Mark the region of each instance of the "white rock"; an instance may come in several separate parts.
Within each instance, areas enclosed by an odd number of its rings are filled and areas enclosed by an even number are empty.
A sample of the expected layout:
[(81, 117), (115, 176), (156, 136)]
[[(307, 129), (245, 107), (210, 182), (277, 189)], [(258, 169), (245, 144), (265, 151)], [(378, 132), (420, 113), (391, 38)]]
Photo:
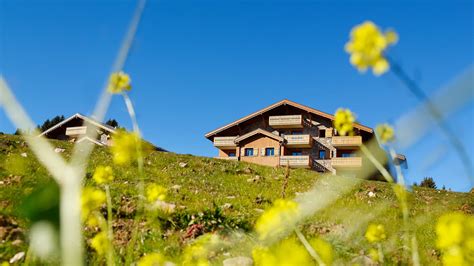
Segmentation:
[(180, 190), (182, 186), (180, 185), (174, 185), (170, 188), (173, 190), (177, 192)]
[(374, 192), (370, 191), (369, 193), (368, 191), (368, 196), (372, 198), (376, 196), (376, 194)]
[(179, 165), (182, 169), (183, 168), (187, 166), (187, 163), (183, 162), (180, 162)]
[(21, 153), (21, 156), (26, 158), (28, 156), (27, 153), (23, 152), (25, 153)]
[(9, 261), (10, 265), (11, 264), (15, 263), (23, 259), (25, 255), (25, 252), (21, 251), (23, 252), (20, 252), (14, 255)]
[(65, 151), (65, 149), (61, 148), (55, 148), (54, 151), (56, 153), (61, 153)]
[(230, 258), (223, 261), (223, 266), (249, 266), (253, 265), (253, 261), (251, 258), (242, 256), (240, 256), (238, 257)]

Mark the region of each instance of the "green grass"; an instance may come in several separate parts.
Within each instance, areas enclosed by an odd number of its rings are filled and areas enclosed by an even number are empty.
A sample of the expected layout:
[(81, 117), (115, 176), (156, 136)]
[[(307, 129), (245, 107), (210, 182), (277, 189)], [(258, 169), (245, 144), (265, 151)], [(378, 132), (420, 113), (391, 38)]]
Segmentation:
[[(154, 152), (145, 158), (145, 182), (153, 182), (169, 188), (168, 202), (176, 204), (176, 212), (168, 217), (155, 218), (140, 225), (140, 240), (133, 256), (138, 258), (141, 254), (153, 251), (159, 251), (175, 259), (189, 242), (185, 237), (187, 227), (193, 223), (205, 224), (205, 231), (224, 232), (239, 230), (249, 233), (258, 216), (276, 199), (281, 197), (285, 169), (260, 166), (252, 164), (170, 153)], [(300, 225), (307, 238), (319, 236), (330, 242), (335, 250), (336, 263), (346, 264), (367, 251), (372, 247), (363, 237), (368, 224), (372, 222), (384, 224), (388, 239), (382, 244), (389, 264), (397, 264), (403, 253), (402, 220), (397, 201), (388, 183), (362, 180), (323, 209), (313, 214)], [(26, 236), (29, 221), (25, 216), (35, 219), (50, 219), (58, 222), (53, 203), (48, 210), (39, 211), (40, 206), (31, 194), (51, 182), (50, 176), (35, 158), (22, 139), (16, 136), (0, 135), (0, 233), (0, 262), (8, 259), (18, 252), (27, 251)], [(409, 230), (416, 233), (422, 264), (439, 264), (435, 243), (436, 236), (434, 230), (437, 218), (444, 213), (457, 210), (472, 211), (474, 207), (474, 198), (472, 194), (417, 188), (409, 196), (410, 219)], [(115, 222), (114, 226), (117, 258), (125, 256), (137, 202), (137, 188), (138, 180), (136, 166), (114, 167), (116, 180), (111, 184)], [(286, 197), (291, 198), (312, 188), (316, 183), (330, 191), (347, 182), (347, 178), (335, 176), (324, 177), (315, 172), (300, 169), (292, 170), (286, 192)], [(93, 152), (84, 184), (94, 186), (90, 177), (96, 165), (113, 165), (108, 148), (97, 147)], [(217, 263), (224, 258), (242, 255), (248, 256), (250, 235), (238, 240), (240, 244), (232, 245), (213, 257), (212, 262)], [(52, 141), (54, 146), (66, 149), (61, 155), (68, 161), (72, 145), (66, 142)], [(88, 262), (97, 262), (96, 255), (88, 248)], [(84, 233), (87, 239), (94, 234), (90, 230)], [(372, 190), (376, 196), (371, 198), (367, 195)], [(11, 233), (15, 227), (18, 234)], [(185, 168), (179, 165), (186, 162)], [(179, 189), (172, 188), (180, 185)]]

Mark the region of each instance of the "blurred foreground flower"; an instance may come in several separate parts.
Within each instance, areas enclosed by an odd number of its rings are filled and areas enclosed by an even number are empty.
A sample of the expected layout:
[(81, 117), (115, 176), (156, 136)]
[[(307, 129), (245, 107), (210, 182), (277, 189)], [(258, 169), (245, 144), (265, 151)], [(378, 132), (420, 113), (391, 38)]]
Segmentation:
[(274, 205), (268, 209), (260, 216), (256, 222), (255, 229), (258, 235), (260, 240), (267, 240), (270, 238), (277, 237), (281, 234), (287, 230), (292, 230), (292, 228), (295, 224), (300, 213), (299, 205), (295, 202), (291, 200), (277, 199), (274, 203)]
[(127, 91), (131, 89), (131, 84), (130, 86), (131, 80), (129, 76), (129, 75), (121, 71), (119, 72), (112, 73), (109, 79), (108, 91), (111, 93), (115, 94), (120, 93), (125, 90), (127, 90)]
[(222, 248), (222, 242), (218, 235), (208, 233), (196, 239), (192, 244), (188, 246), (184, 249), (182, 265), (188, 265), (205, 266), (210, 265), (208, 258), (208, 254), (213, 250), (217, 248)]
[(144, 256), (138, 261), (137, 265), (140, 266), (159, 266), (166, 265), (167, 263), (163, 255), (162, 255), (158, 253), (151, 253)]
[(345, 51), (351, 54), (350, 61), (359, 71), (365, 71), (369, 68), (372, 68), (373, 73), (376, 75), (380, 75), (386, 72), (389, 68), (389, 63), (383, 54), (388, 46), (397, 42), (398, 38), (396, 32), (389, 30), (384, 33), (383, 34), (376, 24), (370, 21), (367, 21), (363, 23), (355, 26), (350, 33), (351, 40), (345, 45)]
[(385, 144), (389, 142), (392, 142), (395, 138), (394, 130), (393, 127), (388, 124), (384, 123), (386, 124), (381, 124), (376, 127), (376, 133), (381, 143)]
[(139, 141), (141, 141), (139, 137), (136, 133), (130, 133), (120, 129), (117, 133), (112, 136), (112, 144), (111, 149), (113, 156), (113, 160), (115, 164), (120, 165), (124, 165), (128, 164), (137, 159), (140, 151), (139, 148)]
[(365, 235), (366, 239), (371, 243), (374, 243), (379, 242), (386, 239), (386, 236), (384, 226), (380, 224), (370, 224), (368, 227), (368, 228)]
[(114, 177), (112, 168), (109, 166), (98, 166), (95, 171), (93, 175), (93, 179), (94, 179), (96, 183), (101, 184), (107, 183), (113, 181)]
[(92, 211), (97, 209), (101, 207), (106, 201), (106, 193), (101, 190), (96, 189), (88, 187), (87, 187), (83, 189), (81, 200), (81, 216), (83, 220), (86, 220), (89, 215)]
[[(296, 265), (313, 265), (316, 263), (302, 244), (294, 237), (289, 237), (269, 247), (259, 246), (255, 247), (252, 251), (252, 256), (254, 260), (254, 266), (261, 266)], [(331, 245), (323, 240), (318, 238), (319, 239), (313, 239), (309, 241), (312, 247), (326, 265), (331, 265), (333, 260), (333, 251)]]
[(90, 245), (99, 255), (101, 255), (105, 254), (108, 248), (109, 242), (107, 235), (105, 232), (101, 232), (97, 234), (91, 239)]
[(349, 109), (339, 108), (336, 112), (334, 116), (334, 126), (337, 131), (341, 136), (352, 135), (353, 133), (353, 124), (355, 121), (355, 116)]
[(474, 217), (466, 215), (462, 213), (455, 212), (446, 214), (440, 217), (436, 225), (437, 241), (437, 246), (442, 252), (442, 261), (444, 265), (474, 265)]
[(166, 192), (167, 192), (166, 188), (163, 187), (159, 185), (153, 183), (149, 185), (148, 185), (146, 189), (146, 197), (149, 202), (154, 202), (158, 200), (161, 201), (165, 200), (166, 196)]
[(58, 236), (56, 230), (53, 225), (49, 222), (43, 221), (39, 221), (41, 222), (34, 223), (31, 228), (29, 233), (30, 241), (30, 248), (33, 253), (41, 259), (45, 260), (52, 256), (57, 249), (57, 244)]

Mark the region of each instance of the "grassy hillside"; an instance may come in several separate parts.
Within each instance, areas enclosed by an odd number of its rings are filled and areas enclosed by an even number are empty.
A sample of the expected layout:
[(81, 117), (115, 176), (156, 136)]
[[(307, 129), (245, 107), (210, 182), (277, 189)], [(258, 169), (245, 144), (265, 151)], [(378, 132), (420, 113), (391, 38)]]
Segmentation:
[[(155, 217), (156, 223), (143, 223), (139, 229), (141, 242), (135, 249), (135, 256), (152, 251), (159, 251), (172, 258), (176, 257), (193, 237), (189, 231), (193, 224), (204, 225), (196, 235), (206, 232), (220, 232), (238, 230), (250, 233), (257, 217), (276, 199), (281, 197), (286, 169), (278, 169), (239, 162), (226, 161), (180, 154), (153, 152), (145, 158), (146, 182), (155, 182), (169, 189), (167, 201), (176, 204), (175, 213), (166, 217)], [(401, 256), (403, 243), (401, 227), (402, 221), (397, 201), (388, 183), (362, 180), (325, 208), (315, 213), (300, 226), (306, 237), (319, 236), (331, 243), (335, 251), (335, 264), (344, 264), (368, 252), (371, 246), (363, 237), (368, 224), (372, 222), (383, 224), (387, 231), (387, 239), (383, 245), (389, 261), (395, 264)], [(57, 220), (55, 189), (45, 188), (52, 182), (47, 172), (38, 162), (23, 141), (17, 136), (0, 135), (0, 263), (21, 251), (27, 251), (27, 231), (29, 219), (43, 219)], [(439, 264), (438, 252), (436, 251), (434, 225), (441, 214), (456, 210), (471, 213), (474, 207), (474, 198), (472, 194), (417, 188), (409, 195), (410, 215), (410, 230), (416, 232), (422, 262), (426, 264)], [(115, 179), (111, 185), (114, 218), (115, 246), (118, 257), (125, 256), (137, 205), (137, 167), (114, 167)], [(347, 181), (344, 177), (330, 176), (324, 177), (310, 170), (291, 170), (286, 193), (286, 198), (292, 198), (310, 189), (316, 184), (330, 190)], [(88, 169), (85, 185), (93, 185), (91, 177), (96, 165), (113, 165), (108, 148), (98, 148), (94, 150)], [(217, 265), (222, 259), (241, 255), (250, 256), (245, 245), (234, 245), (216, 253), (212, 260)], [(66, 149), (61, 153), (67, 160), (70, 156), (71, 143), (54, 141), (53, 146)], [(97, 261), (94, 253), (88, 248), (90, 262)], [(43, 191), (44, 202), (38, 199), (39, 191)], [(86, 239), (93, 233), (86, 229)]]

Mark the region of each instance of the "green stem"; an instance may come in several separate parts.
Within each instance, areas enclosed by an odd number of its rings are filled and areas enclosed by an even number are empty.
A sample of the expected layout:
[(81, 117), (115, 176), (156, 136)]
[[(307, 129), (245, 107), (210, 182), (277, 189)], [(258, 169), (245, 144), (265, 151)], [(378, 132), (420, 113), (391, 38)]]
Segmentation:
[(114, 265), (114, 261), (113, 256), (114, 258), (113, 245), (113, 235), (112, 214), (112, 202), (111, 198), (109, 185), (105, 185), (106, 196), (107, 204), (107, 233), (109, 244), (107, 250), (107, 265)]
[(315, 259), (317, 263), (321, 266), (325, 266), (325, 264), (317, 253), (312, 247), (301, 232), (296, 227), (295, 232), (301, 242), (313, 259)]

